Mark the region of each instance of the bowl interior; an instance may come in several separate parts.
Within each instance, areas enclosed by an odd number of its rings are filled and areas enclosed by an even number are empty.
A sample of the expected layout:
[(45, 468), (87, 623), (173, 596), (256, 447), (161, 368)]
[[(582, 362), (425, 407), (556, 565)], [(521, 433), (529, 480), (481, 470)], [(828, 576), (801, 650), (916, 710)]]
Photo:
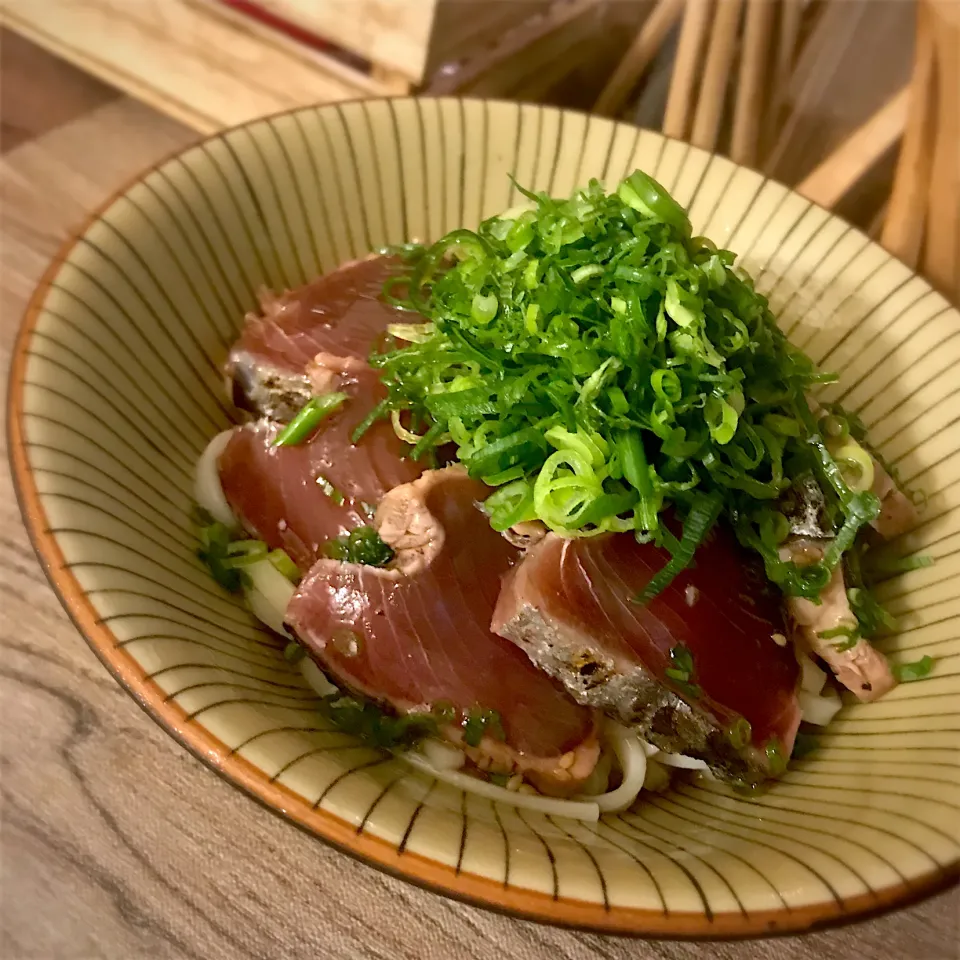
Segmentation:
[[(545, 919), (648, 934), (721, 935), (792, 929), (877, 908), (943, 883), (956, 870), (960, 797), (956, 751), (960, 726), (960, 428), (957, 421), (960, 315), (924, 282), (853, 228), (755, 172), (651, 132), (556, 109), (499, 102), (410, 99), (326, 106), (278, 116), (216, 136), (153, 170), (95, 218), (49, 274), (28, 315), (13, 368), (11, 423), (14, 466), (27, 523), (58, 592), (102, 659), (158, 721), (224, 774), (303, 825), (380, 865), (442, 890)], [(891, 579), (881, 590), (900, 628), (881, 645), (895, 660), (938, 657), (932, 678), (897, 688), (879, 703), (844, 707), (813, 758), (800, 762), (767, 794), (745, 799), (709, 782), (688, 782), (593, 827), (509, 809), (463, 794), (325, 725), (297, 671), (236, 601), (219, 590), (196, 558), (190, 515), (193, 466), (208, 439), (231, 422), (219, 368), (260, 288), (289, 288), (386, 244), (430, 238), (508, 208), (520, 199), (507, 174), (526, 186), (565, 195), (595, 176), (611, 184), (638, 166), (655, 175), (689, 210), (696, 231), (737, 252), (794, 341), (842, 379), (823, 393), (855, 410), (904, 482), (928, 494), (922, 524), (904, 544), (935, 556), (936, 565)]]

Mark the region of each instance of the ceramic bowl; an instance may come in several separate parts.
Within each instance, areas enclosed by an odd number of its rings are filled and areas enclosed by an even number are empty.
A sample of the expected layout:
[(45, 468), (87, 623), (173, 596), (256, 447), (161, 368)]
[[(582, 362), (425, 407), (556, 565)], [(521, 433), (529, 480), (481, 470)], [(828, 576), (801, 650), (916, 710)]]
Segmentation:
[[(543, 921), (654, 936), (737, 936), (807, 929), (909, 901), (956, 879), (960, 817), (960, 416), (960, 314), (926, 283), (851, 226), (756, 172), (647, 130), (549, 107), (476, 100), (400, 98), (324, 106), (278, 115), (216, 135), (149, 171), (95, 215), (52, 265), (28, 309), (13, 361), (9, 418), (14, 474), (27, 526), (49, 577), (77, 626), (107, 668), (156, 721), (223, 777), (340, 849), (439, 892)], [(881, 592), (900, 626), (881, 646), (895, 660), (937, 657), (931, 678), (899, 687), (877, 704), (846, 706), (822, 738), (821, 748), (762, 796), (742, 798), (711, 782), (688, 782), (592, 826), (516, 811), (457, 791), (325, 725), (298, 673), (235, 599), (221, 592), (196, 558), (190, 514), (193, 465), (207, 441), (231, 422), (220, 366), (260, 288), (291, 287), (386, 244), (433, 237), (508, 208), (519, 199), (510, 179), (563, 196), (595, 176), (612, 184), (638, 166), (656, 176), (689, 210), (695, 230), (738, 253), (791, 338), (841, 379), (823, 393), (857, 411), (904, 482), (927, 493), (922, 523), (906, 540), (937, 563), (886, 582)]]

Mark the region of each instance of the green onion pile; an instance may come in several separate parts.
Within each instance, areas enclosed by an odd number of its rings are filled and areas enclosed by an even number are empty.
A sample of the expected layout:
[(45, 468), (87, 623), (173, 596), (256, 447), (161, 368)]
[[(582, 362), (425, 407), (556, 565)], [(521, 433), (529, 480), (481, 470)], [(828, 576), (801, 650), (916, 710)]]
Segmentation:
[[(475, 231), (456, 229), (428, 248), (407, 249), (413, 273), (401, 300), (394, 281), (384, 291), (391, 302), (421, 316), (391, 327), (392, 345), (370, 359), (381, 370), (389, 395), (374, 416), (390, 416), (418, 459), (452, 443), (470, 474), (497, 488), (485, 503), (496, 530), (534, 519), (567, 537), (626, 530), (668, 548), (672, 559), (644, 594), (651, 598), (691, 561), (698, 544), (721, 515), (734, 527), (740, 540), (762, 556), (768, 576), (788, 594), (816, 598), (864, 526), (878, 516), (879, 500), (870, 490), (870, 458), (861, 454), (857, 425), (836, 408), (815, 416), (806, 397), (816, 385), (833, 380), (790, 344), (776, 325), (766, 300), (734, 264), (735, 254), (693, 235), (684, 209), (653, 179), (637, 170), (608, 196), (597, 180), (567, 201), (519, 189), (533, 206), (488, 219)], [(823, 494), (822, 517), (831, 540), (822, 561), (800, 566), (779, 554), (791, 527), (779, 503), (788, 490), (812, 475)], [(683, 526), (678, 537), (664, 523), (667, 508)]]

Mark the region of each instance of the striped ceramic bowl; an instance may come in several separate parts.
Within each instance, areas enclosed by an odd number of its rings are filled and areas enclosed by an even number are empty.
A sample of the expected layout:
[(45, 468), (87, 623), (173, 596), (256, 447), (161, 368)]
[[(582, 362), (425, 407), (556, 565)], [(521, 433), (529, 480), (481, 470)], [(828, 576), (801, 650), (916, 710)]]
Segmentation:
[[(154, 169), (100, 211), (50, 268), (26, 315), (13, 363), (9, 424), (14, 471), (26, 523), (56, 591), (99, 658), (153, 718), (207, 764), (281, 813), (349, 852), (433, 889), (533, 918), (606, 930), (665, 936), (733, 936), (802, 929), (904, 903), (957, 877), (960, 817), (960, 422), (960, 315), (924, 282), (852, 227), (757, 173), (651, 132), (557, 109), (489, 101), (409, 99), (326, 106), (280, 115), (215, 136)], [(712, 783), (690, 782), (592, 826), (509, 809), (461, 793), (326, 726), (299, 674), (238, 603), (219, 591), (195, 557), (190, 517), (192, 470), (207, 440), (231, 422), (219, 367), (259, 289), (292, 286), (388, 243), (432, 238), (510, 207), (518, 198), (509, 178), (564, 196), (593, 176), (613, 182), (638, 166), (653, 174), (689, 208), (695, 230), (738, 252), (794, 341), (842, 379), (825, 393), (857, 411), (905, 481), (928, 493), (922, 524), (907, 539), (938, 562), (885, 583), (884, 598), (899, 618), (899, 632), (882, 643), (893, 659), (938, 658), (934, 676), (899, 688), (876, 704), (845, 706), (813, 759), (800, 762), (766, 795), (745, 800)]]

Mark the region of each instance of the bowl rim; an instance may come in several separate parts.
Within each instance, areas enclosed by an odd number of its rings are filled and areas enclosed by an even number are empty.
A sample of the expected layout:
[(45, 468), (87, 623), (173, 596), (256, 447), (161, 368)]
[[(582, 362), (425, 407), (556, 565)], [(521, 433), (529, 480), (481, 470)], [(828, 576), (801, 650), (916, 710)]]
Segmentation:
[[(295, 826), (365, 864), (430, 891), (501, 914), (586, 932), (646, 938), (702, 941), (746, 939), (793, 934), (842, 926), (917, 903), (960, 882), (960, 861), (928, 872), (917, 878), (837, 902), (825, 901), (801, 907), (744, 913), (670, 912), (616, 906), (552, 896), (461, 871), (420, 854), (399, 850), (390, 842), (363, 832), (331, 812), (313, 806), (296, 792), (269, 780), (257, 767), (237, 754), (165, 696), (162, 690), (118, 643), (68, 566), (49, 524), (27, 454), (23, 420), (23, 399), (28, 348), (52, 283), (80, 240), (122, 196), (163, 165), (200, 145), (220, 140), (237, 130), (291, 115), (371, 101), (435, 100), (533, 107), (594, 118), (589, 112), (548, 105), (486, 97), (403, 97), (364, 98), (292, 107), (236, 124), (176, 149), (126, 181), (83, 219), (60, 247), (29, 298), (11, 353), (6, 403), (8, 456), (15, 494), (28, 537), (48, 581), (66, 613), (95, 655), (140, 708), (178, 743), (227, 782)], [(625, 121), (603, 117), (611, 123), (645, 130)], [(686, 142), (649, 129), (664, 141)], [(750, 168), (723, 157), (736, 167)], [(827, 209), (828, 216), (843, 220)]]

